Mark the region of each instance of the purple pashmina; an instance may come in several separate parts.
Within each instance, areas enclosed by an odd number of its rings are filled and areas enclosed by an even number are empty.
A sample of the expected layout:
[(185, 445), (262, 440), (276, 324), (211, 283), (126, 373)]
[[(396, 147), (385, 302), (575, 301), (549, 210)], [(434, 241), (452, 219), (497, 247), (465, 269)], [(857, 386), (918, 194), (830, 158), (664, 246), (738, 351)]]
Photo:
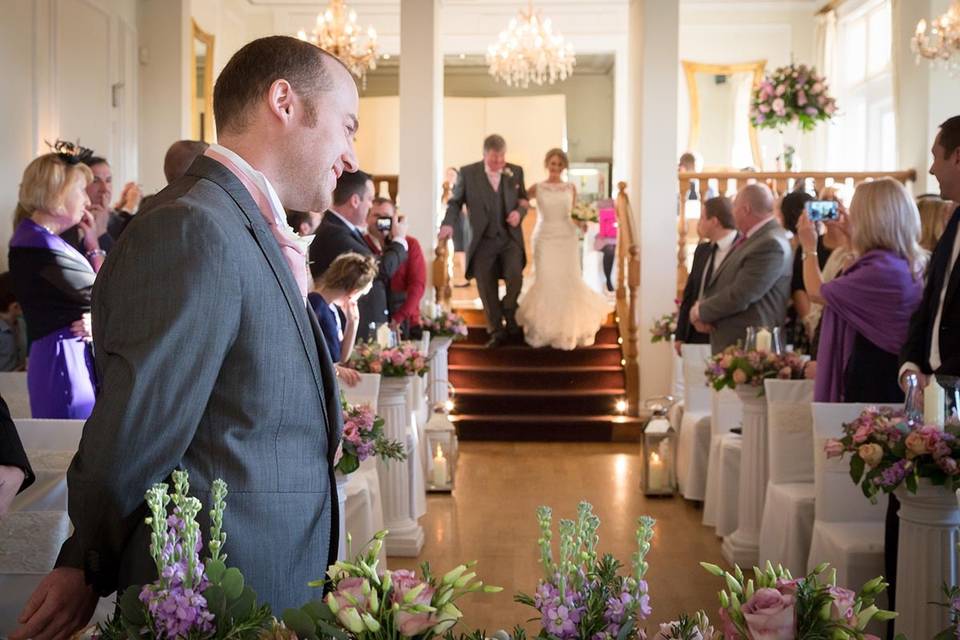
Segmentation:
[(906, 340), (910, 318), (921, 301), (923, 290), (923, 279), (912, 274), (908, 262), (892, 252), (884, 250), (872, 250), (863, 255), (844, 274), (821, 286), (821, 294), (825, 301), (818, 352), (814, 400), (818, 402), (843, 402), (843, 376), (858, 333), (884, 351), (897, 354)]

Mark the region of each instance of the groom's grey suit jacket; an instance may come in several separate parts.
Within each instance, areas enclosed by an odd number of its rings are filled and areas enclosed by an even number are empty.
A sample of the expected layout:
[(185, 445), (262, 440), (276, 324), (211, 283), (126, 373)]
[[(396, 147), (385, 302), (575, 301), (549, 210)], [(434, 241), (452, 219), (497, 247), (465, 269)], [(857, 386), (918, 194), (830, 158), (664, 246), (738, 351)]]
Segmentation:
[(710, 282), (706, 284), (699, 308), (700, 316), (704, 322), (715, 325), (710, 334), (710, 343), (714, 354), (735, 343), (744, 340), (747, 326), (781, 327), (784, 323), (790, 293), (793, 253), (784, 230), (775, 219), (771, 219), (730, 253), (712, 275)]
[[(482, 241), (490, 237), (491, 225), (498, 225), (502, 222), (506, 237), (511, 241), (518, 244), (523, 254), (523, 265), (527, 264), (521, 226), (511, 227), (501, 217), (518, 208), (518, 200), (527, 198), (524, 182), (523, 170), (520, 166), (507, 163), (502, 174), (498, 192), (493, 191), (485, 171), (485, 164), (481, 161), (461, 167), (458, 179), (447, 203), (447, 208), (443, 224), (454, 227), (463, 205), (467, 205), (469, 223), (472, 236), (467, 251), (466, 278), (473, 278), (473, 259)], [(521, 215), (521, 221), (525, 215), (525, 210)]]
[(315, 316), (308, 310), (277, 243), (248, 191), (228, 169), (212, 159), (200, 156), (185, 175), (158, 194), (147, 211), (139, 213), (114, 248), (98, 277), (93, 296), (93, 326), (97, 368), (102, 389), (68, 473), (69, 513), (76, 530), (62, 548), (57, 564), (83, 568), (89, 581), (102, 593), (153, 580), (156, 572), (149, 554), (144, 493), (152, 484), (165, 481), (176, 467), (190, 471), (191, 493), (204, 503), (200, 529), (206, 543), (211, 481), (225, 479), (229, 492), (224, 520), (228, 566), (238, 566), (261, 599), (278, 612), (321, 596), (306, 583), (322, 577), (337, 549), (336, 492), (331, 463), (342, 432), (337, 383)]

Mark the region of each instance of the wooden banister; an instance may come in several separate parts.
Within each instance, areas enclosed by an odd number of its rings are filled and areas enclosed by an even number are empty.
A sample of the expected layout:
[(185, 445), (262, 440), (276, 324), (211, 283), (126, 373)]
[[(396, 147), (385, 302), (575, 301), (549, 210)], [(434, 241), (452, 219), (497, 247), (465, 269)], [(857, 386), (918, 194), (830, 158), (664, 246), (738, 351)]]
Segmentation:
[(626, 191), (626, 183), (621, 181), (618, 185), (618, 193), (616, 199), (616, 211), (618, 231), (616, 259), (617, 269), (616, 313), (622, 344), (622, 363), (624, 368), (628, 408), (627, 413), (631, 416), (638, 416), (640, 407), (639, 388), (639, 344), (640, 324), (639, 320), (640, 248), (634, 226), (630, 203)]

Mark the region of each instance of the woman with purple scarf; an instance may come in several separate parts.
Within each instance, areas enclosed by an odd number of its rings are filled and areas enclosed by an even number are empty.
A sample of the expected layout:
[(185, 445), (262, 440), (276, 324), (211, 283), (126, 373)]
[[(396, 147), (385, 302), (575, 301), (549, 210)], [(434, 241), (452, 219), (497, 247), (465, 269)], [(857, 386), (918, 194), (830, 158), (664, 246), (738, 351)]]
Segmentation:
[[(94, 219), (88, 210), (90, 202), (85, 190), (92, 178), (91, 170), (81, 161), (90, 151), (58, 142), (57, 152), (43, 155), (31, 162), (25, 170), (20, 186), (14, 233), (10, 241), (9, 264), (15, 295), (23, 310), (29, 339), (28, 382), (32, 417), (50, 419), (87, 419), (93, 408), (97, 387), (88, 329), (93, 283), (105, 253), (99, 248)], [(85, 255), (63, 240), (59, 234), (78, 224), (84, 232), (83, 245)]]
[[(841, 219), (833, 224), (849, 236), (856, 259), (844, 273), (828, 283), (823, 283), (816, 258), (817, 230), (806, 214), (801, 217), (798, 233), (804, 256), (803, 274), (805, 287), (812, 301), (824, 304), (817, 357), (814, 401), (901, 404), (905, 398), (899, 386), (899, 352), (906, 340), (911, 316), (920, 303), (923, 291), (922, 272), (928, 256), (918, 243), (921, 225), (917, 206), (904, 186), (891, 178), (859, 184), (852, 199), (848, 220)], [(891, 494), (886, 518), (885, 549), (886, 579), (891, 583), (889, 608), (893, 610), (898, 530), (898, 500)]]

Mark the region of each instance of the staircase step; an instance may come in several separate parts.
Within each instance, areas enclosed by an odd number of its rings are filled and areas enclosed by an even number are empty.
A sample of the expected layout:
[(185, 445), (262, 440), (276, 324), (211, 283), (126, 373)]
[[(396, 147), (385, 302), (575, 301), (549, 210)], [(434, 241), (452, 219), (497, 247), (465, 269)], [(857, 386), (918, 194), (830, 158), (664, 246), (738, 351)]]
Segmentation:
[(596, 366), (591, 365), (546, 367), (540, 366), (514, 366), (510, 365), (494, 366), (450, 365), (449, 370), (450, 382), (457, 388), (474, 388), (509, 389), (518, 388), (551, 390), (556, 389), (589, 389), (624, 388), (624, 377), (622, 368), (618, 365)]
[(621, 388), (603, 389), (573, 389), (541, 390), (521, 388), (508, 389), (455, 387), (455, 405), (457, 414), (486, 415), (510, 414), (517, 415), (564, 415), (573, 416), (606, 415), (613, 412), (617, 401), (625, 398), (625, 390)]
[(534, 349), (524, 346), (507, 346), (489, 349), (477, 344), (457, 343), (452, 346), (449, 353), (449, 364), (454, 365), (462, 365), (488, 367), (505, 366), (520, 364), (549, 367), (558, 366), (620, 366), (622, 357), (620, 346), (616, 344), (602, 344), (579, 348), (571, 351), (567, 351), (544, 348)]
[[(606, 324), (601, 326), (596, 335), (595, 340), (595, 344), (618, 344), (619, 332), (617, 326), (613, 324)], [(489, 335), (485, 326), (481, 325), (468, 325), (468, 334), (465, 339), (459, 344), (485, 344), (489, 339)]]
[(479, 415), (463, 415), (451, 416), (461, 440), (540, 441), (622, 441), (639, 442), (642, 433), (643, 419), (612, 415), (577, 416), (557, 415), (505, 415), (493, 416)]

